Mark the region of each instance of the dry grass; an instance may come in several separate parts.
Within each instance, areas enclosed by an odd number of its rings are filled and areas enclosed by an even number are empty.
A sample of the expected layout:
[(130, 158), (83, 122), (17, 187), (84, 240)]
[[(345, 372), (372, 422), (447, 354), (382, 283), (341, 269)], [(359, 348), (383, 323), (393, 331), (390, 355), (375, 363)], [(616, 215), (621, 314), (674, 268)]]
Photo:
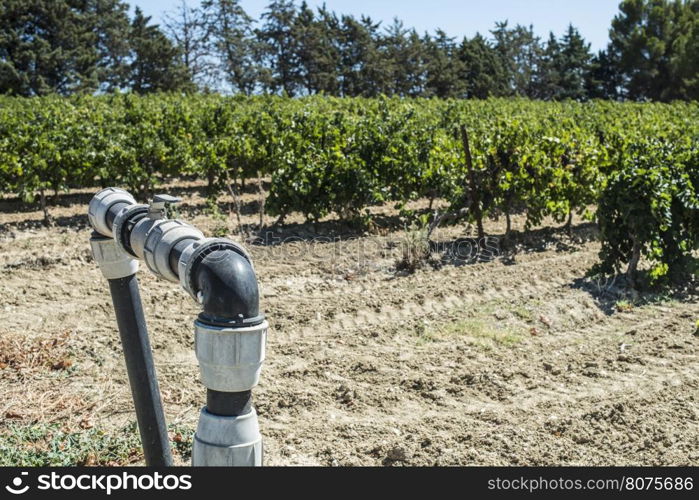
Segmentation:
[(68, 345), (70, 331), (66, 331), (58, 337), (49, 338), (39, 337), (28, 339), (23, 335), (18, 334), (12, 335), (5, 335), (0, 338), (0, 370), (10, 369), (22, 374), (27, 374), (33, 371), (46, 369), (57, 370), (68, 370), (72, 365)]

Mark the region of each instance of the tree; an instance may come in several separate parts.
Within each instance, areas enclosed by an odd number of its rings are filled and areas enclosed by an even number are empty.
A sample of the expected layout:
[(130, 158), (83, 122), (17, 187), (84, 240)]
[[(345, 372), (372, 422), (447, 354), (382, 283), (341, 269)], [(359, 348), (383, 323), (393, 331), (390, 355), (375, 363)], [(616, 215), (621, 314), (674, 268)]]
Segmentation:
[(111, 91), (125, 86), (127, 66), (127, 59), (129, 55), (129, 47), (128, 43), (130, 24), (128, 13), (129, 5), (120, 0), (90, 0), (85, 3), (84, 19), (83, 24), (91, 29), (93, 36), (84, 40), (97, 52), (96, 79), (100, 90)]
[(339, 48), (340, 56), (338, 69), (340, 84), (340, 95), (347, 96), (361, 96), (371, 97), (387, 93), (391, 87), (391, 68), (386, 64), (385, 57), (382, 51), (383, 40), (380, 34), (380, 24), (365, 16), (358, 20), (351, 16), (342, 16), (339, 26)]
[(586, 98), (585, 77), (588, 72), (591, 58), (590, 44), (586, 42), (577, 29), (570, 23), (566, 31), (561, 40), (561, 49), (558, 61), (557, 68), (560, 74), (560, 93), (555, 97), (560, 98), (567, 98), (579, 100)]
[(119, 23), (119, 16), (125, 11), (122, 2), (105, 0), (3, 0), (0, 5), (0, 92), (25, 96), (42, 95), (50, 93), (69, 94), (75, 92), (96, 90), (103, 75), (100, 70), (109, 66), (104, 59), (110, 57), (109, 50), (115, 47), (114, 40), (123, 33), (109, 29), (113, 22)]
[(502, 96), (507, 95), (511, 92), (509, 76), (500, 53), (481, 35), (477, 33), (471, 40), (464, 38), (458, 50), (458, 55), (461, 70), (459, 76), (462, 87), (460, 97), (484, 99), (493, 96)]
[(299, 56), (299, 41), (296, 37), (294, 26), (297, 15), (297, 10), (293, 0), (273, 0), (262, 15), (265, 24), (255, 32), (261, 44), (262, 61), (269, 69), (268, 77), (262, 82), (266, 90), (273, 92), (284, 91), (287, 95), (292, 97), (297, 94), (302, 83), (302, 77)]
[(150, 16), (144, 16), (140, 8), (136, 7), (129, 34), (130, 60), (128, 76), (128, 84), (130, 89), (137, 93), (146, 93), (159, 91), (192, 90), (192, 83), (186, 68), (180, 61), (180, 55), (177, 49), (164, 34), (157, 25), (150, 24)]
[(535, 97), (546, 99), (569, 99), (582, 100), (587, 98), (586, 79), (590, 70), (591, 56), (588, 43), (586, 43), (576, 28), (570, 24), (560, 41), (551, 33), (543, 51), (537, 70), (537, 83), (535, 87)]
[(215, 55), (219, 63), (218, 69), (227, 83), (236, 91), (248, 95), (255, 91), (259, 75), (259, 69), (257, 65), (258, 48), (252, 26), (253, 20), (240, 5), (239, 0), (206, 0), (201, 4), (208, 26), (207, 33), (211, 36)]
[(562, 60), (562, 48), (553, 32), (549, 32), (549, 38), (545, 45), (540, 62), (537, 68), (536, 79), (537, 83), (534, 90), (534, 97), (542, 99), (555, 99), (560, 97), (562, 93), (562, 71), (564, 71)]
[(667, 0), (623, 0), (619, 6), (620, 12), (613, 20), (610, 32), (610, 51), (616, 57), (623, 80), (626, 97), (633, 99), (658, 99), (662, 97), (664, 87), (672, 84), (669, 64), (672, 45), (672, 10)]
[(338, 90), (337, 62), (339, 58), (339, 48), (337, 42), (339, 36), (337, 18), (323, 7), (319, 9), (317, 18), (304, 0), (294, 21), (294, 37), (298, 42), (298, 57), (301, 70), (301, 77), (306, 93), (311, 94), (322, 92), (332, 95), (336, 95)]
[(176, 11), (166, 14), (164, 20), (165, 32), (178, 48), (180, 61), (188, 73), (188, 79), (202, 87), (206, 88), (212, 75), (212, 63), (211, 58), (212, 52), (211, 33), (207, 10), (189, 7), (186, 0), (181, 1)]
[(589, 98), (610, 99), (620, 99), (623, 83), (622, 77), (618, 69), (618, 63), (613, 54), (606, 50), (602, 50), (592, 57), (585, 80), (586, 91)]
[(434, 38), (427, 36), (422, 40), (425, 47), (426, 63), (426, 73), (425, 92), (427, 96), (436, 96), (441, 98), (456, 97), (462, 94), (464, 89), (463, 81), (458, 78), (463, 72), (463, 63), (458, 56), (458, 49), (453, 38), (448, 36), (443, 30), (438, 29)]
[(675, 86), (666, 86), (663, 95), (663, 99), (680, 99), (695, 100), (699, 99), (699, 0), (694, 0), (684, 5), (677, 3), (673, 4), (675, 15), (675, 24), (673, 46), (673, 52), (669, 58), (670, 73), (674, 75)]
[(401, 96), (420, 96), (424, 90), (425, 74), (426, 68), (422, 40), (414, 29), (409, 30), (404, 27), (403, 22), (395, 17), (393, 23), (387, 28), (383, 42), (386, 61), (390, 68), (392, 88), (389, 93)]
[(542, 49), (539, 38), (534, 34), (532, 26), (526, 27), (517, 24), (514, 28), (508, 28), (508, 21), (496, 23), (495, 29), (491, 31), (495, 42), (495, 47), (501, 57), (507, 76), (511, 93), (518, 96), (535, 97), (536, 91), (536, 76), (542, 55)]

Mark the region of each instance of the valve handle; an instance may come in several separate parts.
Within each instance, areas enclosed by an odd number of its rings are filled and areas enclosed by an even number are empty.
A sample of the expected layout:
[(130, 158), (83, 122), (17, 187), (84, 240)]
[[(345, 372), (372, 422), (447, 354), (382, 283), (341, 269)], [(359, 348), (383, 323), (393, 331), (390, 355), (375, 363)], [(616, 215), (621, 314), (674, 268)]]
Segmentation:
[(166, 194), (155, 194), (149, 206), (148, 217), (152, 219), (163, 219), (167, 218), (167, 211), (170, 206), (175, 205), (181, 202), (181, 198)]

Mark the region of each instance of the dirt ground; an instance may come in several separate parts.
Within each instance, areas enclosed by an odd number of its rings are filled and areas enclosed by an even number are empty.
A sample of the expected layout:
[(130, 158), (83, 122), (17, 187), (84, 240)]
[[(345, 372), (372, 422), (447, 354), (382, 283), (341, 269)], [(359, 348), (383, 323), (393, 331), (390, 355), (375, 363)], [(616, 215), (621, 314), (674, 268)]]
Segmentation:
[[(545, 226), (513, 241), (516, 251), (502, 252), (500, 245), (505, 220), (487, 221), (486, 232), (496, 237), (480, 253), (463, 225), (439, 230), (431, 264), (412, 273), (396, 270), (407, 237), (391, 207), (380, 207), (373, 230), (359, 236), (330, 218), (314, 228), (291, 216), (282, 227), (267, 230), (249, 247), (259, 275), (262, 305), (271, 325), (261, 384), (253, 392), (265, 445), (265, 464), (278, 465), (699, 465), (699, 338), (695, 333), (699, 310), (697, 290), (659, 296), (628, 294), (616, 280), (584, 278), (600, 250), (593, 225), (576, 219), (572, 235)], [(87, 192), (68, 194), (51, 210), (56, 223), (51, 229), (41, 226), (41, 212), (12, 200), (0, 200), (0, 437), (19, 426), (50, 422), (72, 430), (103, 429), (106, 435), (119, 432), (134, 419), (126, 375), (107, 285), (90, 256), (86, 212)], [(197, 306), (177, 285), (155, 279), (143, 266), (139, 278), (168, 422), (185, 433), (194, 428), (205, 396), (193, 350), (193, 327)], [(236, 240), (237, 217), (227, 217), (224, 197), (220, 216), (207, 209), (200, 185), (179, 188), (184, 198), (180, 216), (216, 235), (226, 232)], [(252, 188), (243, 197), (243, 223), (255, 224), (257, 196)], [(514, 217), (514, 229), (523, 229), (523, 217)], [(139, 463), (138, 454), (123, 462)], [(185, 464), (185, 452), (176, 459)]]

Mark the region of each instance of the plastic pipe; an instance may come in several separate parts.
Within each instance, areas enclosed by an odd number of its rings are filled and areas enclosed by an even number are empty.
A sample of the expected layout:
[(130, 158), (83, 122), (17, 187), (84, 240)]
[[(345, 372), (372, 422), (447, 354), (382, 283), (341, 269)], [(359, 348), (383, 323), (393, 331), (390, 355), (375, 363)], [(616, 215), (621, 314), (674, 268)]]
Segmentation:
[(181, 221), (167, 219), (167, 205), (179, 200), (168, 195), (156, 195), (151, 205), (138, 205), (128, 193), (113, 187), (97, 193), (90, 205), (90, 220), (97, 231), (106, 236), (111, 236), (118, 255), (113, 259), (144, 260), (151, 271), (160, 277), (177, 282), (203, 307), (195, 323), (195, 350), (200, 367), (201, 379), (207, 390), (207, 404), (201, 411), (192, 451), (192, 465), (215, 466), (249, 466), (262, 465), (262, 441), (250, 390), (257, 385), (264, 359), (268, 325), (259, 309), (259, 293), (256, 275), (249, 254), (239, 245), (227, 239), (205, 238), (199, 230)]
[(146, 464), (150, 466), (172, 466), (172, 459), (167, 428), (157, 378), (136, 276), (133, 274), (125, 277), (108, 280), (125, 358), (127, 371), (135, 408)]
[(119, 331), (146, 464), (150, 466), (172, 466), (172, 458), (164, 413), (136, 275), (138, 268), (138, 262), (130, 256), (120, 251), (111, 235), (114, 220), (116, 213), (136, 203), (126, 191), (115, 189), (108, 189), (98, 193), (90, 204), (89, 213), (90, 221), (95, 229), (90, 241), (93, 255), (108, 282)]

